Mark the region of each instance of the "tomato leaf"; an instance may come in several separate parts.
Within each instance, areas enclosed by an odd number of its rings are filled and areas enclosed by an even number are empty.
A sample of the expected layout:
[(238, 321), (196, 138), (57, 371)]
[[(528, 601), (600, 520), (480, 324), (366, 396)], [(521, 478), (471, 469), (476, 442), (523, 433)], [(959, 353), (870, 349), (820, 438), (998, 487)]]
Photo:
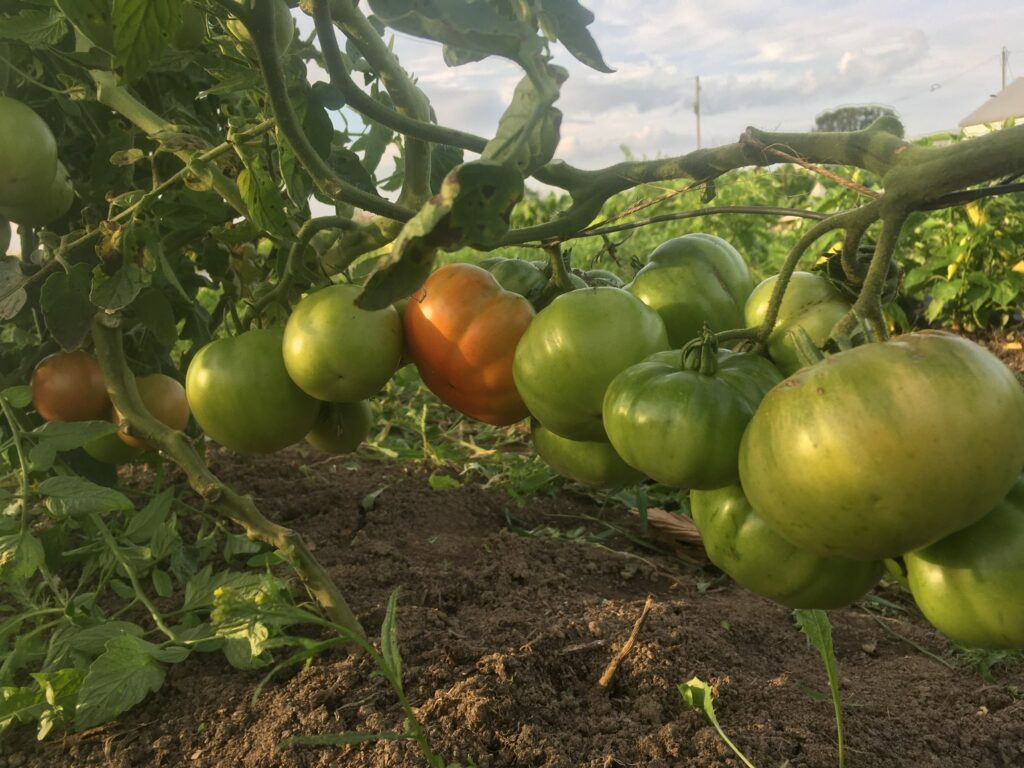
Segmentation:
[(701, 712), (726, 744), (741, 760), (749, 768), (755, 767), (727, 736), (719, 723), (714, 709), (712, 688), (705, 682), (695, 677), (683, 684), (678, 684), (677, 688), (684, 701), (690, 708)]
[(0, 259), (0, 320), (9, 320), (15, 317), (24, 306), (27, 300), (27, 294), (24, 287), (27, 283), (17, 259)]
[(60, 516), (72, 516), (93, 513), (103, 513), (115, 511), (127, 511), (133, 509), (134, 505), (125, 495), (111, 488), (101, 486), (77, 476), (56, 476), (45, 479), (39, 486), (39, 493), (46, 497), (46, 506), (54, 514)]
[(431, 175), (430, 184), (431, 190), (435, 195), (439, 192), (444, 179), (451, 170), (464, 162), (464, 151), (460, 148), (442, 144), (433, 144), (431, 152)]
[(114, 423), (103, 421), (67, 422), (54, 421), (47, 423), (32, 431), (31, 436), (38, 441), (29, 452), (29, 458), (35, 470), (42, 471), (49, 469), (53, 464), (58, 452), (71, 450), (82, 446), (89, 441), (114, 433), (117, 429)]
[(47, 328), (63, 349), (67, 351), (79, 349), (89, 332), (90, 321), (97, 310), (88, 298), (92, 280), (90, 267), (86, 264), (80, 263), (74, 265), (68, 273), (59, 272), (47, 278), (41, 290), (40, 301), (41, 308)]
[(149, 281), (149, 276), (136, 264), (132, 262), (126, 262), (119, 270), (112, 275), (106, 275), (99, 266), (94, 271), (94, 282), (90, 295), (91, 302), (99, 307), (111, 310), (120, 310), (132, 303)]
[(611, 73), (615, 71), (607, 65), (595, 41), (587, 28), (594, 20), (594, 14), (579, 4), (578, 0), (538, 0), (538, 20), (545, 33), (561, 42), (577, 60), (598, 71), (605, 73)]
[(27, 385), (18, 385), (5, 388), (0, 394), (9, 404), (15, 408), (26, 408), (32, 401), (32, 393), (31, 388)]
[(281, 237), (290, 237), (291, 235), (284, 209), (285, 205), (284, 200), (272, 176), (256, 161), (248, 163), (246, 168), (238, 176), (238, 186), (247, 208), (254, 223), (263, 231)]
[(114, 51), (117, 63), (123, 68), (126, 80), (134, 80), (145, 73), (174, 36), (181, 24), (180, 3), (176, 0), (113, 0), (111, 24), (112, 24)]
[(825, 665), (834, 709), (837, 731), (838, 761), (840, 768), (845, 764), (844, 732), (839, 685), (838, 667), (834, 651), (831, 623), (826, 612), (822, 610), (809, 610), (801, 609), (794, 611), (794, 617), (800, 630), (807, 638), (809, 642), (819, 653)]
[(55, 0), (56, 5), (78, 30), (95, 45), (111, 53), (114, 51), (114, 46), (111, 25), (110, 0)]
[[(547, 105), (530, 77), (525, 76), (516, 87), (512, 101), (501, 117), (496, 134), (483, 150), (482, 157), (511, 164), (524, 176), (528, 176), (552, 159), (560, 139), (561, 111)], [(562, 84), (569, 74), (561, 67), (547, 65), (551, 83)]]
[(61, 14), (53, 11), (44, 11), (24, 9), (16, 16), (7, 16), (0, 18), (0, 39), (5, 39), (19, 41), (33, 47), (42, 46), (52, 46), (59, 42), (67, 31), (67, 26)]
[(165, 669), (147, 650), (142, 640), (129, 634), (123, 634), (108, 641), (104, 653), (95, 659), (90, 665), (78, 697), (74, 721), (75, 729), (81, 731), (108, 721), (140, 702), (151, 692), (158, 690), (165, 680)]
[(130, 306), (131, 311), (139, 321), (149, 330), (160, 345), (169, 349), (173, 347), (178, 340), (177, 323), (172, 306), (160, 289), (150, 287), (142, 291)]
[(43, 546), (39, 540), (26, 531), (8, 536), (0, 536), (0, 580), (8, 582), (23, 582), (28, 580), (44, 562), (45, 556)]

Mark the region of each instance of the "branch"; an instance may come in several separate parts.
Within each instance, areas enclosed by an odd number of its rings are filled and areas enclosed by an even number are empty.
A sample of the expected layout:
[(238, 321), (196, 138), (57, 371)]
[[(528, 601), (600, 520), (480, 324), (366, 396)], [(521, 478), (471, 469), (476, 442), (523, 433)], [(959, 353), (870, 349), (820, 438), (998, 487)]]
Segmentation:
[(603, 235), (669, 221), (682, 220), (712, 215), (731, 214), (744, 214), (778, 216), (784, 217), (789, 216), (817, 220), (827, 219), (831, 214), (801, 209), (767, 206), (718, 206), (671, 213), (636, 220), (617, 225), (588, 229), (561, 239), (564, 240)]
[(330, 619), (361, 637), (365, 637), (361, 626), (342, 594), (323, 567), (315, 558), (299, 534), (292, 530), (271, 522), (260, 513), (250, 497), (239, 495), (225, 485), (211, 472), (183, 433), (169, 428), (150, 414), (140, 396), (124, 352), (119, 317), (99, 312), (92, 321), (92, 336), (97, 359), (113, 404), (126, 419), (132, 432), (170, 457), (184, 472), (190, 485), (202, 498), (227, 519), (242, 527), (250, 538), (275, 546), (292, 565), (299, 577)]
[(239, 16), (250, 33), (267, 89), (268, 100), (277, 121), (279, 131), (291, 147), (296, 157), (322, 192), (330, 198), (347, 203), (377, 214), (401, 221), (411, 218), (414, 211), (363, 190), (345, 181), (331, 168), (315, 149), (304, 132), (288, 96), (284, 73), (281, 67), (274, 29), (275, 25), (274, 0), (256, 0), (255, 7)]

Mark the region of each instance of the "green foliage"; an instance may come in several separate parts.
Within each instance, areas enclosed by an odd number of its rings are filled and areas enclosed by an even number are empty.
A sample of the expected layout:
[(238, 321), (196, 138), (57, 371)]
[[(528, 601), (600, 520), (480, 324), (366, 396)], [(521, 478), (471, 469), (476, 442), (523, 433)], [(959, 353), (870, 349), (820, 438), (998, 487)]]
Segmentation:
[(877, 119), (884, 116), (896, 117), (895, 111), (888, 107), (877, 105), (858, 105), (841, 107), (819, 114), (815, 120), (814, 131), (856, 131), (867, 127)]
[(727, 736), (719, 723), (714, 709), (712, 688), (707, 683), (695, 677), (685, 683), (681, 683), (677, 687), (680, 694), (687, 706), (696, 711), (701, 712), (726, 744), (742, 762), (748, 768), (755, 768), (751, 762)]
[(809, 644), (819, 652), (826, 668), (836, 721), (839, 768), (845, 766), (845, 755), (844, 734), (839, 685), (838, 665), (835, 657), (832, 636), (832, 628), (826, 612), (821, 610), (795, 610), (794, 616), (799, 629), (807, 637)]

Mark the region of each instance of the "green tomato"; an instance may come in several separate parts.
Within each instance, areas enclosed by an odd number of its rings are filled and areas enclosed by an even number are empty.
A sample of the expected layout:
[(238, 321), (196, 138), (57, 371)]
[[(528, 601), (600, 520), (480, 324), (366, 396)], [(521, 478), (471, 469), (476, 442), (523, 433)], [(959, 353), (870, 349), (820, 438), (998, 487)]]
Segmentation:
[(646, 264), (625, 288), (660, 314), (666, 326), (672, 348), (680, 348), (689, 341), (698, 337), (705, 323), (715, 332), (739, 328), (743, 326), (743, 306), (754, 285), (746, 261), (730, 244), (720, 238), (705, 234), (690, 234), (664, 242), (650, 254)]
[(548, 282), (548, 278), (529, 262), (516, 259), (503, 259), (492, 264), (486, 268), (505, 290), (521, 295), (533, 304), (541, 297)]
[[(275, 45), (279, 56), (284, 55), (293, 40), (295, 28), (294, 22), (289, 8), (285, 0), (274, 0)], [(240, 19), (231, 16), (225, 24), (227, 31), (247, 49), (253, 50), (253, 40), (249, 30)]]
[(893, 557), (929, 544), (978, 521), (1006, 495), (1024, 464), (1024, 392), (1011, 371), (996, 357), (971, 341), (944, 332), (923, 331), (841, 352), (788, 378), (766, 395), (744, 434), (739, 454), (741, 483), (754, 509), (777, 531), (796, 546), (820, 555), (872, 560)]
[(602, 269), (591, 269), (584, 273), (585, 282), (595, 285), (607, 285), (622, 288), (625, 284), (621, 277), (610, 271)]
[(0, 215), (19, 225), (35, 228), (44, 226), (65, 215), (72, 205), (74, 198), (74, 189), (65, 166), (58, 161), (56, 174), (48, 190), (30, 203), (0, 207)]
[(602, 421), (602, 403), (607, 386), (618, 373), (654, 353), (668, 348), (667, 333), (659, 315), (626, 291), (611, 286), (575, 290), (561, 295), (535, 317), (518, 343), (513, 364), (515, 386), (531, 414), (545, 427), (561, 437), (581, 441), (604, 441), (606, 437)]
[(992, 649), (1024, 648), (1024, 476), (1020, 476), (1008, 496), (978, 522), (927, 547), (904, 555), (911, 592), (925, 617), (943, 634), (966, 645)]
[(575, 441), (558, 436), (535, 421), (531, 425), (532, 442), (539, 456), (560, 475), (588, 486), (599, 488), (614, 488), (632, 485), (644, 479), (643, 473), (627, 465), (607, 441)]
[(140, 449), (127, 444), (119, 437), (118, 433), (115, 432), (89, 441), (82, 446), (84, 451), (95, 460), (108, 464), (117, 465), (128, 463), (139, 457), (143, 453)]
[(743, 433), (764, 394), (783, 379), (771, 362), (760, 356), (704, 347), (684, 366), (680, 351), (660, 352), (618, 374), (608, 386), (603, 403), (603, 418), (609, 441), (624, 461), (658, 482), (672, 487), (707, 489), (718, 488), (738, 481), (738, 450)]
[(715, 490), (691, 492), (692, 518), (699, 531), (709, 559), (741, 586), (754, 593), (793, 609), (837, 609), (862, 598), (879, 580), (885, 568), (881, 561), (859, 561), (818, 556), (796, 548), (773, 530), (754, 512), (739, 486), (729, 486)]
[(57, 173), (57, 148), (53, 133), (40, 116), (24, 103), (5, 96), (0, 96), (0, 206), (31, 206), (47, 197)]
[(311, 431), (321, 404), (300, 389), (289, 377), (282, 356), (282, 333), (280, 329), (259, 329), (246, 332), (236, 337), (214, 341), (201, 349), (192, 360), (186, 375), (186, 392), (188, 403), (197, 422), (207, 435), (229, 449), (245, 453), (271, 453), (300, 441)]
[[(787, 376), (806, 366), (799, 353), (795, 336), (798, 328), (802, 328), (818, 348), (823, 348), (828, 339), (832, 328), (849, 312), (851, 305), (833, 285), (824, 276), (806, 272), (794, 272), (791, 278), (781, 304), (776, 324), (768, 339), (768, 355)], [(744, 311), (746, 327), (754, 327), (762, 324), (767, 313), (769, 302), (778, 277), (773, 276), (760, 283), (749, 296)]]
[(321, 407), (314, 427), (306, 437), (306, 441), (314, 447), (327, 453), (340, 454), (353, 452), (368, 436), (372, 425), (372, 416), (370, 406), (366, 400), (348, 403), (324, 403)]
[(283, 346), (284, 363), (290, 376), (301, 389), (316, 399), (331, 402), (353, 402), (365, 399), (379, 392), (398, 368), (402, 357), (402, 318), (393, 306), (373, 311), (363, 310), (354, 304), (362, 288), (352, 284), (335, 284), (307, 295), (297, 304), (288, 320), (284, 331)]

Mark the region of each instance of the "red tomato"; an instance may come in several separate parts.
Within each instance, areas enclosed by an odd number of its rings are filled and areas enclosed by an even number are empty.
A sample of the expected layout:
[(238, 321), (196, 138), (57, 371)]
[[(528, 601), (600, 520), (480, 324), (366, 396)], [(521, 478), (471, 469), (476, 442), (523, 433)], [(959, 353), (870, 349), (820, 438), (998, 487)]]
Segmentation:
[(83, 351), (54, 353), (40, 361), (32, 374), (31, 385), (34, 408), (45, 421), (76, 421), (105, 420), (109, 418), (111, 405), (102, 374), (95, 358)]
[(535, 315), (533, 308), (523, 296), (504, 290), (490, 273), (474, 265), (451, 264), (438, 269), (408, 301), (403, 320), (407, 353), (418, 369), (425, 383), (442, 401), (472, 418), (495, 425), (509, 425), (524, 418), (529, 414), (513, 383), (512, 364), (516, 345)]

